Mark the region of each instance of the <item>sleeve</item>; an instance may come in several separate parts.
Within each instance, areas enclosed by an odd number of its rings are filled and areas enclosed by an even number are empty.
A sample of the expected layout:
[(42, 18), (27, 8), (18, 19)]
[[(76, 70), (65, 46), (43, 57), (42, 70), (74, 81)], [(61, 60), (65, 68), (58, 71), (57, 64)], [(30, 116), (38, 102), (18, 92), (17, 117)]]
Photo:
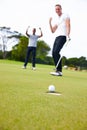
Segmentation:
[(65, 17), (65, 19), (70, 19), (70, 18), (69, 14), (66, 14)]

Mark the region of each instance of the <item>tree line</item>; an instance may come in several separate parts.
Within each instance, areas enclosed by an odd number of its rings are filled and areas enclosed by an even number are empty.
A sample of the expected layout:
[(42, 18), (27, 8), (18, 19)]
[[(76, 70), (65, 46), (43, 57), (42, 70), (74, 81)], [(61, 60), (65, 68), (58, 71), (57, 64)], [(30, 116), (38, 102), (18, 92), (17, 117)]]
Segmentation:
[(63, 65), (67, 65), (67, 66), (75, 68), (76, 70), (79, 69), (81, 70), (86, 69), (87, 71), (87, 61), (86, 57), (82, 56), (79, 58), (76, 57), (72, 58), (68, 58), (68, 59), (65, 57), (62, 58), (62, 63)]
[[(24, 62), (27, 49), (28, 42), (28, 38), (25, 36), (21, 36), (18, 44), (14, 46), (10, 52), (6, 52), (6, 57), (4, 58), (11, 60), (20, 61)], [(49, 52), (51, 49), (49, 45), (44, 41), (43, 40), (39, 40), (37, 43), (37, 50), (36, 63), (43, 64), (54, 65), (54, 62), (52, 57), (48, 56)], [(80, 58), (75, 57), (73, 58), (68, 58), (68, 59), (65, 57), (62, 58), (62, 65), (65, 66), (65, 65), (71, 67), (77, 68), (79, 67), (81, 69), (87, 69), (87, 61), (86, 57), (81, 56)], [(4, 52), (0, 51), (0, 59), (3, 59), (3, 53)], [(32, 56), (31, 55), (29, 61), (30, 63), (32, 59), (31, 60)]]

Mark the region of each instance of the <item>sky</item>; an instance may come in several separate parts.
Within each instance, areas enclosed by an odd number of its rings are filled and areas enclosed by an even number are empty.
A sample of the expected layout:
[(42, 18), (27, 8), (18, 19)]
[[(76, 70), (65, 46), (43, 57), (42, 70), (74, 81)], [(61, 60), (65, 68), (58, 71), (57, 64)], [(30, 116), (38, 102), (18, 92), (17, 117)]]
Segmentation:
[(67, 46), (64, 46), (61, 52), (61, 54), (68, 58), (74, 57), (78, 57), (78, 58), (82, 56), (87, 57), (87, 18), (87, 0), (0, 0), (0, 27), (6, 26), (4, 27), (10, 27), (15, 31), (17, 31), (25, 35), (25, 32), (28, 26), (30, 26), (30, 28), (36, 27), (37, 31), (37, 33), (39, 33), (39, 29), (37, 28), (41, 27), (43, 32), (43, 37), (39, 39), (42, 40), (43, 40), (51, 47), (51, 51), (52, 49), (55, 38), (55, 34), (52, 34), (49, 27), (49, 19), (51, 16), (54, 20), (55, 19), (57, 15), (55, 12), (55, 5), (57, 4), (61, 4), (63, 13), (65, 13), (69, 14), (71, 23), (71, 32), (70, 34), (71, 40), (68, 44)]

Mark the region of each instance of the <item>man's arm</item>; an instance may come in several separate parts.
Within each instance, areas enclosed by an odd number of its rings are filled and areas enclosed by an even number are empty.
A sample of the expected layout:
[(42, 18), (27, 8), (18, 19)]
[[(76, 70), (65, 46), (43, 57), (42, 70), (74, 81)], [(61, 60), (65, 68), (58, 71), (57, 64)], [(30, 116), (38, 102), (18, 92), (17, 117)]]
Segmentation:
[(38, 35), (39, 38), (43, 36), (43, 34), (41, 28), (39, 26), (40, 33), (39, 37)]
[(70, 22), (70, 18), (67, 18), (66, 21), (66, 25), (67, 33), (67, 37), (70, 38), (70, 31), (71, 27)]
[(31, 35), (28, 34), (28, 30), (30, 27), (29, 25), (26, 31), (26, 35), (29, 37)]
[(52, 16), (49, 20), (50, 29), (52, 33), (54, 33), (58, 27), (57, 25), (52, 26)]

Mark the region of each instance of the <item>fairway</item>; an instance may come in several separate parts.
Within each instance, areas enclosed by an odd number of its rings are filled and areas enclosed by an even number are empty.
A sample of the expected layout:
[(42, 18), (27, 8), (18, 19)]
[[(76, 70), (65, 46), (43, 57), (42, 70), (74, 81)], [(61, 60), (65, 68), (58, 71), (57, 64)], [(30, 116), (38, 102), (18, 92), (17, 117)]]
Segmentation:
[[(35, 71), (31, 70), (31, 64), (28, 64), (28, 65), (27, 69), (22, 69), (23, 64), (24, 63), (20, 62), (5, 60), (0, 60), (0, 130), (87, 130), (87, 72), (68, 70), (63, 70), (63, 75), (64, 76), (60, 77), (49, 75), (50, 71), (53, 71), (54, 66), (44, 65), (36, 64), (37, 70)], [(60, 95), (49, 94), (47, 93), (49, 84), (50, 85), (54, 85), (56, 90)]]

